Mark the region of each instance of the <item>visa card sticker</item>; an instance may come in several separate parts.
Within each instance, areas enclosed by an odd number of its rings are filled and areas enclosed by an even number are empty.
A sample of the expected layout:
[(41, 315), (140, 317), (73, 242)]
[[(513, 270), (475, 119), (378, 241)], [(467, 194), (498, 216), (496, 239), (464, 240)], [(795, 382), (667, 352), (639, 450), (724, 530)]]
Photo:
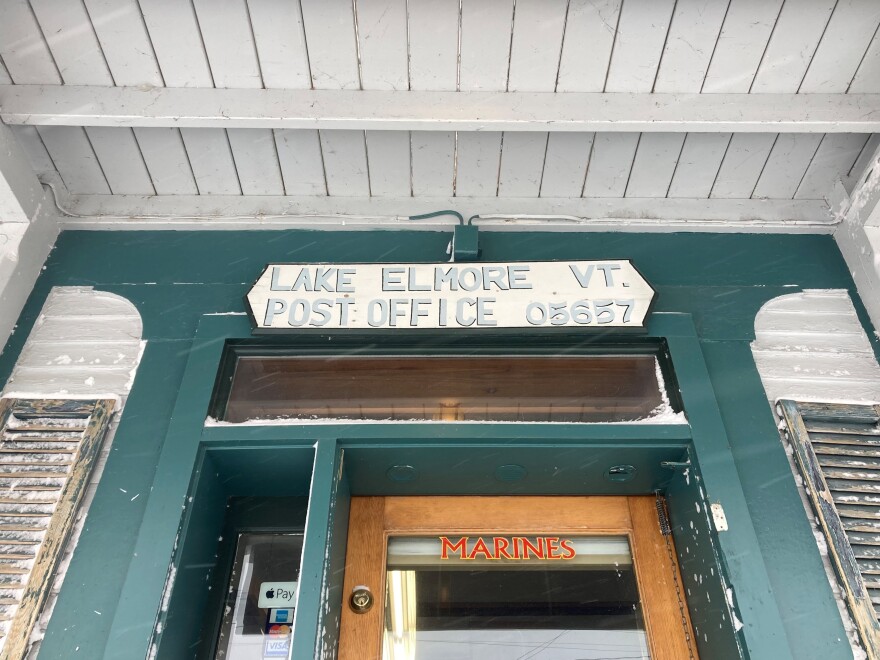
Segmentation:
[(264, 641), (263, 658), (271, 658), (282, 657), (287, 658), (290, 652), (291, 644), (291, 636), (271, 635), (266, 636)]

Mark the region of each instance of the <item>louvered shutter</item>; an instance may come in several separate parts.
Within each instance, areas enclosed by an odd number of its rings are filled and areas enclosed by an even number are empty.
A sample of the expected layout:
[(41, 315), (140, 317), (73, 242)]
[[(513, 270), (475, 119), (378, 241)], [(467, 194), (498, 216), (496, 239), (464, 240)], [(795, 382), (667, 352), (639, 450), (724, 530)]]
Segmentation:
[(778, 404), (786, 425), (786, 434), (792, 445), (797, 466), (804, 481), (804, 485), (826, 539), (831, 560), (838, 574), (852, 615), (870, 658), (880, 659), (880, 527), (880, 406), (808, 403), (780, 400)]
[(27, 653), (31, 632), (49, 592), (54, 571), (73, 526), (77, 508), (83, 497), (115, 404), (115, 400), (43, 400), (1, 399), (0, 405), (0, 542), (0, 660), (20, 660)]

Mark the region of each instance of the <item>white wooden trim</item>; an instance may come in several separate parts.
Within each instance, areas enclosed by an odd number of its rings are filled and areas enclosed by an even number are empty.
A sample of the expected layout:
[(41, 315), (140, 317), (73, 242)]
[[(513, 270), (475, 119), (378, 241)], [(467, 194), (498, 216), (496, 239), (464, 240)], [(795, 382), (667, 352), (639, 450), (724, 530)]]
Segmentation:
[(154, 88), (40, 85), (0, 85), (0, 117), (6, 124), (158, 127), (293, 128), (459, 131), (476, 130), (511, 131), (726, 132), (880, 132), (880, 94), (677, 94), (401, 91)]
[(41, 271), (42, 266), (53, 246), (59, 230), (57, 212), (50, 198), (46, 197), (29, 224), (19, 223), (0, 224), (0, 238), (5, 238), (5, 243), (0, 246), (0, 347), (3, 346), (14, 328), (23, 307)]
[(31, 167), (30, 162), (10, 129), (0, 123), (0, 224), (9, 223), (28, 223), (37, 211), (44, 194), (42, 187)]
[(457, 222), (452, 216), (423, 221), (408, 220), (408, 216), (445, 209), (456, 210), (467, 218), (476, 213), (482, 216), (474, 222), (483, 230), (642, 231), (770, 231), (832, 233), (835, 222), (826, 203), (821, 200), (773, 200), (614, 198), (551, 198), (529, 199), (486, 197), (294, 197), (260, 196), (170, 196), (72, 195), (62, 203), (64, 215), (62, 222), (65, 229), (275, 229), (296, 228), (345, 230), (376, 229), (448, 230)]
[(863, 172), (858, 174), (857, 184), (848, 198), (841, 192), (842, 186), (835, 188), (835, 214), (838, 224), (835, 234), (835, 239), (855, 282), (861, 299), (867, 310), (875, 329), (880, 329), (880, 225), (880, 182), (880, 147), (877, 147), (865, 166)]

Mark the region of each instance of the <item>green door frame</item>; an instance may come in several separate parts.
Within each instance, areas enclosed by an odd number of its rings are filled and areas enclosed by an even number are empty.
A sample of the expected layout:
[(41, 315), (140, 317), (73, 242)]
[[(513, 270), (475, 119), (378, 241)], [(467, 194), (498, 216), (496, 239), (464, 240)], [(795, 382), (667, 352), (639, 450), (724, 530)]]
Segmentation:
[[(688, 314), (656, 313), (649, 322), (647, 336), (666, 340), (689, 424), (558, 424), (490, 425), (426, 423), (329, 424), (292, 426), (204, 425), (226, 340), (250, 338), (250, 322), (243, 315), (207, 315), (199, 324), (159, 460), (155, 478), (105, 650), (105, 658), (132, 657), (131, 652), (157, 643), (161, 659), (164, 641), (161, 631), (181, 549), (190, 541), (194, 506), (190, 506), (208, 459), (245, 451), (293, 452), (292, 465), (312, 464), (299, 599), (294, 628), (293, 657), (322, 657), (335, 643), (334, 615), (342, 603), (341, 584), (348, 499), (352, 494), (500, 493), (630, 493), (666, 489), (686, 589), (706, 591), (705, 607), (696, 604), (702, 596), (692, 592), (688, 601), (703, 656), (715, 658), (755, 657), (792, 658), (779, 609), (770, 591), (768, 576), (692, 319)], [(499, 461), (527, 464), (535, 479), (512, 486), (487, 477), (475, 488), (472, 473), (452, 477), (423, 470), (426, 479), (410, 482), (382, 479), (390, 461), (433, 461), (442, 455), (479, 470)], [(616, 462), (640, 466), (640, 480), (629, 484), (611, 484), (597, 475)], [(707, 511), (709, 503), (721, 503), (731, 532), (714, 532)], [(577, 454), (599, 457), (566, 476), (556, 469)], [(685, 528), (696, 520), (704, 535), (687, 540)], [(701, 552), (700, 564), (710, 572), (690, 573), (687, 562), (694, 559)], [(661, 460), (682, 464), (677, 471), (659, 466)], [(737, 619), (755, 622), (744, 629)]]

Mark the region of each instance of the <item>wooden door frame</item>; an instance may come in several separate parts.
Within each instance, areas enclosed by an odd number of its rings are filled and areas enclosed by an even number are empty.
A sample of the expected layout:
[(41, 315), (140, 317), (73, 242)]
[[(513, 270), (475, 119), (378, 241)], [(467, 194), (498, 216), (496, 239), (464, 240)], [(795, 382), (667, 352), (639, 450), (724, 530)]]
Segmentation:
[[(651, 496), (406, 496), (402, 497), (352, 497), (351, 502), (343, 602), (338, 660), (370, 660), (381, 658), (385, 600), (385, 572), (387, 539), (394, 535), (464, 535), (477, 532), (485, 534), (540, 535), (550, 532), (555, 535), (624, 535), (629, 538), (652, 660), (679, 660), (696, 656), (690, 619), (686, 607), (679, 601), (681, 578), (675, 556), (666, 545), (673, 540), (662, 535), (659, 526), (655, 498)], [(369, 587), (374, 595), (374, 605), (367, 613), (355, 614), (346, 601), (354, 589), (362, 585)]]

